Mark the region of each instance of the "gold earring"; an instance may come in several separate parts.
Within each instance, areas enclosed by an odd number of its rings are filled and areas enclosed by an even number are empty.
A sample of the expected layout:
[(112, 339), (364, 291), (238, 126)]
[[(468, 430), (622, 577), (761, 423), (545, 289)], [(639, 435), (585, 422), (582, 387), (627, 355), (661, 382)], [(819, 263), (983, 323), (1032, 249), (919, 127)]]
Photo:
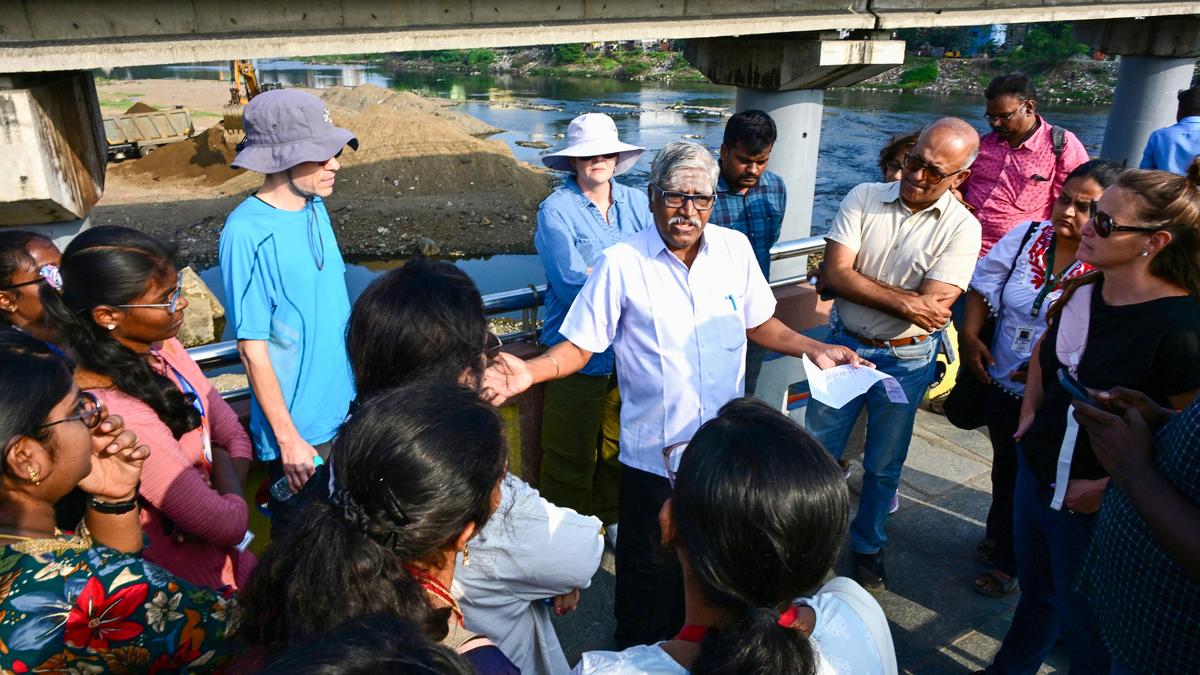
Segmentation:
[(469, 551), (469, 545), (464, 545), (463, 554), (463, 566), (470, 566)]
[(37, 470), (30, 464), (27, 468), (28, 468), (30, 482), (37, 486), (40, 482), (40, 476)]

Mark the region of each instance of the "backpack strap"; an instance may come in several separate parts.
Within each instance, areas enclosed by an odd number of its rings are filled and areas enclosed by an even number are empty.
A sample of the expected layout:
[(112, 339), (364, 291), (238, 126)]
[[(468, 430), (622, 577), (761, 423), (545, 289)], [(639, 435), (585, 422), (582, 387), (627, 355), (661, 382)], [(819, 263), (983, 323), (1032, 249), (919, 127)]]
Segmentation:
[(1061, 159), (1065, 144), (1065, 129), (1058, 126), (1051, 126), (1052, 148), (1056, 161)]

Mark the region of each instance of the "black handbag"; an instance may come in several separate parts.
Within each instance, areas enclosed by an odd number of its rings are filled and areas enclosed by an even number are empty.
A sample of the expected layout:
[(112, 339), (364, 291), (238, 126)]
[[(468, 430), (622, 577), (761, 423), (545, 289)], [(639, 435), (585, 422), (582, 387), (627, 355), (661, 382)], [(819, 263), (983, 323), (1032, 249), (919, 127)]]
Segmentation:
[[(943, 411), (948, 421), (956, 427), (965, 430), (972, 430), (986, 425), (987, 419), (985, 412), (984, 391), (989, 384), (982, 382), (966, 364), (960, 362), (954, 385), (943, 403)], [(1035, 221), (1030, 223), (1001, 287), (997, 313), (1003, 310), (1003, 290), (1011, 277), (1019, 258), (1032, 235), (1040, 223)], [(994, 341), (997, 326), (996, 315), (988, 315), (980, 332), (980, 338), (991, 350)]]

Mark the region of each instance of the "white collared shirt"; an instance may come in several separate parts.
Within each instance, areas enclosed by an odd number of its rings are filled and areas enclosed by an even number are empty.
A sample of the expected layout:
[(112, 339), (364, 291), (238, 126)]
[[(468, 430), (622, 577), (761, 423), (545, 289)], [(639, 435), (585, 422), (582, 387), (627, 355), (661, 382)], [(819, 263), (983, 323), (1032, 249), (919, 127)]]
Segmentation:
[(775, 299), (744, 234), (710, 224), (704, 228), (700, 249), (690, 270), (668, 250), (655, 227), (648, 228), (605, 250), (566, 316), (560, 332), (581, 349), (598, 353), (614, 345), (622, 404), (619, 460), (627, 466), (665, 477), (661, 451), (669, 444), (689, 440), (703, 422), (715, 417), (723, 404), (743, 394), (746, 330), (763, 324), (774, 315)]

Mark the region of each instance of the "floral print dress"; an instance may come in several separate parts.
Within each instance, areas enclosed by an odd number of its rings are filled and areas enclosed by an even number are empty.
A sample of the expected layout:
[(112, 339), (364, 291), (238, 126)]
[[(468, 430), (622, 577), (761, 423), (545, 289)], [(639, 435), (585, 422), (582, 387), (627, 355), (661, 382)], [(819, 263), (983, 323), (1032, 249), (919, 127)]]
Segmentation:
[(233, 644), (226, 638), (227, 610), (233, 610), (233, 602), (210, 590), (189, 585), (137, 556), (94, 545), (85, 537), (64, 535), (54, 538), (23, 541), (0, 549), (0, 673), (137, 673), (210, 671), (224, 666), (233, 655)]

